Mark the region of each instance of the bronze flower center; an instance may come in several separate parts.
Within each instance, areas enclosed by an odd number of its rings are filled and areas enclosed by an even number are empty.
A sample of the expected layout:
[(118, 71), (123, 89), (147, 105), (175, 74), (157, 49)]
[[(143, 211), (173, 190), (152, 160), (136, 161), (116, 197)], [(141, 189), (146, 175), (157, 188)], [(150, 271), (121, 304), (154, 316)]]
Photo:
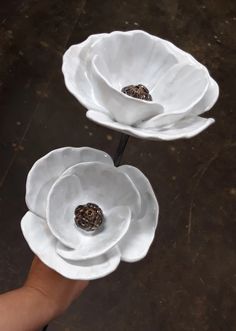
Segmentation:
[(152, 97), (149, 93), (149, 91), (144, 85), (140, 84), (136, 85), (130, 85), (123, 88), (122, 88), (121, 92), (122, 92), (132, 97), (148, 101), (152, 101)]
[(93, 231), (99, 228), (103, 222), (104, 217), (103, 214), (102, 210), (96, 204), (92, 203), (88, 203), (84, 205), (79, 205), (75, 210), (74, 212), (75, 216), (75, 221), (76, 225), (84, 230), (89, 231)]

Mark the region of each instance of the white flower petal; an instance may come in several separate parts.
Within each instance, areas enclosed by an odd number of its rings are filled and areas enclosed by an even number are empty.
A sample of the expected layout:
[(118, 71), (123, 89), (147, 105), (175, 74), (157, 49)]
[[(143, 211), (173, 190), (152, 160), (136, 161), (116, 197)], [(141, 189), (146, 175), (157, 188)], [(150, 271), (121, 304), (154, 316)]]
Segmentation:
[(188, 117), (181, 120), (177, 122), (172, 126), (171, 127), (164, 130), (159, 133), (159, 137), (164, 140), (172, 140), (184, 138), (191, 138), (197, 135), (203, 131), (208, 127), (216, 121), (212, 118), (208, 118), (208, 119), (197, 116), (191, 116), (193, 117)]
[(189, 114), (192, 115), (199, 115), (209, 110), (213, 107), (217, 100), (219, 96), (219, 87), (215, 80), (210, 77), (209, 84), (208, 88), (205, 94), (201, 100), (190, 110)]
[(128, 231), (119, 243), (119, 246), (121, 254), (121, 260), (128, 262), (134, 262), (139, 260), (145, 257), (154, 238), (156, 228), (158, 219), (159, 207), (154, 193), (150, 183), (141, 171), (134, 167), (125, 165), (118, 168), (118, 169), (126, 174), (135, 184), (142, 198), (141, 205), (141, 213), (137, 219), (133, 219), (131, 223)]
[(165, 108), (165, 113), (178, 112), (184, 113), (190, 109), (198, 102), (202, 99), (208, 88), (209, 82), (209, 76), (207, 70), (202, 66), (198, 66), (191, 64), (185, 63), (181, 63), (174, 66), (168, 71), (166, 73), (161, 80), (160, 79), (154, 89), (150, 92), (154, 100), (158, 100)]
[[(64, 56), (63, 63), (63, 70), (66, 85), (69, 90), (86, 108), (90, 108), (105, 112), (111, 112), (117, 120), (122, 120), (126, 123), (132, 124), (149, 118), (159, 113), (163, 110), (162, 106), (156, 103), (150, 103), (140, 100), (134, 99), (125, 95), (118, 90), (113, 89), (96, 68), (94, 64), (95, 58), (98, 59), (98, 56), (96, 50), (97, 45), (100, 45), (107, 35), (105, 34), (98, 35), (93, 35), (87, 39), (84, 43), (77, 45), (71, 46)], [(168, 62), (166, 58), (164, 63)]]
[(49, 193), (48, 198), (47, 210), (46, 217), (48, 225), (53, 235), (59, 240), (66, 245), (72, 248), (76, 247), (81, 236), (80, 232), (75, 223), (74, 218), (74, 212), (76, 207), (80, 204), (81, 199), (83, 199), (83, 191), (82, 191), (79, 178), (75, 175), (70, 176), (63, 176), (56, 181)]
[(69, 279), (82, 280), (90, 280), (103, 277), (114, 271), (118, 266), (120, 262), (120, 253), (118, 247), (114, 247), (105, 254), (96, 258), (85, 260), (87, 261), (71, 261), (64, 259), (57, 254), (56, 251), (57, 240), (53, 236), (48, 228), (47, 223), (41, 218), (28, 211), (24, 216), (21, 222), (21, 226), (23, 234), (31, 249), (41, 260), (44, 263), (48, 266)]
[(64, 258), (71, 260), (84, 260), (96, 257), (105, 253), (115, 246), (126, 233), (129, 227), (131, 218), (131, 212), (129, 208), (124, 206), (119, 207), (114, 207), (104, 215), (104, 224), (101, 229), (92, 233), (86, 233), (82, 230), (76, 232), (80, 235), (78, 235), (78, 241), (76, 249), (71, 249), (60, 242), (58, 242), (57, 249), (57, 253)]
[[(140, 212), (141, 199), (140, 195), (132, 181), (119, 171), (115, 167), (96, 162), (90, 163), (83, 163), (70, 168), (64, 173), (62, 177), (57, 180), (48, 194), (47, 215), (47, 221), (50, 229), (56, 238), (69, 248), (78, 249), (89, 239), (84, 238), (85, 232), (77, 227), (74, 220), (74, 210), (79, 205), (83, 205), (87, 203), (95, 203), (100, 207), (107, 218), (107, 222), (117, 222), (117, 219), (109, 214), (115, 206), (130, 207), (133, 216)], [(105, 235), (111, 237), (110, 232), (114, 230), (114, 225), (109, 226), (104, 228)], [(128, 214), (122, 214), (125, 225), (129, 220)], [(116, 240), (116, 234), (113, 234), (114, 240)], [(94, 248), (91, 248), (94, 255)], [(109, 241), (106, 245), (110, 245)], [(119, 231), (117, 234), (119, 236)]]
[(184, 113), (165, 113), (152, 117), (151, 119), (142, 122), (137, 125), (137, 128), (144, 129), (152, 129), (157, 131), (161, 131), (164, 130), (170, 126), (174, 125), (176, 122), (184, 118), (187, 115)]
[(163, 112), (163, 106), (159, 103), (142, 100), (131, 97), (112, 87), (99, 72), (96, 66), (96, 62), (97, 58), (94, 58), (91, 64), (90, 73), (94, 88), (96, 92), (96, 98), (101, 105), (108, 110), (116, 121), (126, 124), (133, 125), (139, 122), (147, 119)]
[(201, 114), (207, 111), (212, 108), (216, 101), (219, 95), (219, 88), (217, 83), (210, 77), (209, 84), (208, 88), (204, 95), (198, 103), (187, 111), (183, 113), (176, 112), (170, 113), (165, 113), (155, 116), (149, 120), (142, 122), (136, 126), (143, 129), (156, 129), (165, 130), (167, 126), (169, 126), (173, 124), (186, 117), (190, 117)]
[(86, 112), (86, 114), (87, 118), (101, 125), (117, 131), (131, 135), (135, 137), (144, 138), (146, 137), (144, 130), (131, 126), (117, 122), (111, 119), (111, 117), (106, 114), (101, 113), (97, 111), (91, 110), (90, 110)]
[(173, 52), (166, 41), (140, 30), (134, 30), (126, 32), (116, 31), (106, 35), (93, 47), (92, 53), (97, 56), (98, 62), (97, 60), (98, 69), (110, 85), (120, 91), (126, 85), (142, 83), (151, 89), (169, 68), (186, 58), (187, 60), (187, 54), (183, 55), (183, 53)]
[(64, 174), (65, 176), (76, 175), (79, 177), (83, 195), (83, 199), (82, 203), (93, 202), (99, 205), (104, 211), (109, 210), (115, 206), (126, 206), (130, 208), (133, 216), (139, 213), (141, 202), (141, 197), (134, 183), (123, 174), (113, 165), (104, 164), (97, 162), (90, 162), (92, 163), (87, 163), (76, 165), (68, 169)]
[(151, 129), (138, 128), (126, 125), (121, 124), (113, 121), (110, 117), (105, 114), (90, 110), (86, 114), (87, 117), (93, 121), (111, 129), (128, 134), (132, 136), (149, 140), (163, 140), (167, 141), (172, 140), (184, 138), (190, 138), (196, 135), (206, 129), (210, 125), (214, 123), (214, 119), (211, 118), (207, 119), (198, 116), (190, 117), (182, 120), (175, 123), (170, 127), (162, 128), (149, 128)]
[(93, 161), (97, 161), (102, 162), (108, 164), (113, 164), (113, 162), (109, 155), (101, 151), (87, 147), (77, 148), (70, 147), (67, 147), (54, 150), (38, 160), (33, 166), (30, 171), (27, 178), (26, 189), (26, 203), (29, 209), (36, 214), (44, 218), (46, 217), (46, 201), (48, 193), (53, 184), (64, 171), (68, 168), (78, 163)]
[(107, 34), (96, 34), (90, 36), (83, 42), (79, 44), (71, 46), (64, 54), (63, 59), (62, 71), (64, 75), (65, 83), (67, 88), (78, 100), (83, 106), (87, 108), (91, 108), (103, 111), (103, 108), (98, 102), (94, 95), (94, 88), (93, 83), (90, 79), (89, 74), (90, 58), (90, 54), (94, 44), (106, 35)]

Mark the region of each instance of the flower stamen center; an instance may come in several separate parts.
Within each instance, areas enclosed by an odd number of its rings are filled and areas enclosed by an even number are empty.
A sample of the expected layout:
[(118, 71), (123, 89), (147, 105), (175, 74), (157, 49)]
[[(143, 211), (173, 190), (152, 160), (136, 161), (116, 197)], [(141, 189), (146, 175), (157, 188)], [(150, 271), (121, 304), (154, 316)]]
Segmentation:
[(125, 87), (122, 88), (121, 92), (130, 96), (136, 98), (148, 101), (152, 101), (152, 97), (149, 93), (149, 90), (144, 85), (140, 84), (136, 85), (129, 85)]
[(89, 231), (93, 231), (97, 229), (102, 225), (104, 217), (101, 208), (97, 205), (93, 203), (88, 203), (86, 204), (77, 206), (74, 212), (75, 216), (74, 220), (75, 220), (76, 225), (84, 230)]

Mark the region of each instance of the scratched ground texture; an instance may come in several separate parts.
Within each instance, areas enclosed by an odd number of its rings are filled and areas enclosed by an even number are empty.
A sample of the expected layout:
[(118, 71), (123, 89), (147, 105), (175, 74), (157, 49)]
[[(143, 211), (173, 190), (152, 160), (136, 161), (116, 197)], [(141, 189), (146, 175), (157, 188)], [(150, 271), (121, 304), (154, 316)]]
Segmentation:
[(31, 0), (2, 0), (0, 7), (0, 211), (0, 292), (21, 286), (33, 257), (21, 234), (20, 221), (27, 208), (24, 201), (26, 175), (35, 161), (50, 150), (63, 146), (91, 146), (113, 154), (119, 139), (119, 134), (90, 122), (86, 119), (84, 110), (65, 88), (61, 71), (62, 54), (71, 44), (81, 42), (91, 34), (116, 30), (142, 29), (169, 40), (192, 54), (209, 68), (212, 75), (219, 83), (221, 91), (220, 99), (210, 114), (217, 122), (203, 133), (193, 139), (168, 142), (152, 142), (131, 138), (122, 162), (137, 166), (148, 176), (157, 195), (160, 206), (160, 215), (157, 235), (146, 259), (134, 264), (121, 264), (116, 272), (105, 278), (92, 282), (89, 288), (67, 313), (50, 324), (48, 331), (236, 331), (236, 217), (235, 213), (236, 191), (236, 171), (235, 162), (236, 140), (235, 91), (235, 39), (236, 17), (234, 2), (230, 0), (188, 1), (183, 0), (139, 1), (131, 0), (127, 1)]

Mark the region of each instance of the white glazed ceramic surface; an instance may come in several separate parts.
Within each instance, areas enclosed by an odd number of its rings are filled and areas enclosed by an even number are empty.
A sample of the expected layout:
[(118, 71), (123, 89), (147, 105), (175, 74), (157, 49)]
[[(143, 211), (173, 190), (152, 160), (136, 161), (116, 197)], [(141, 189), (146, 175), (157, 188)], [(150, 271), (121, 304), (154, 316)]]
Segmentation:
[[(108, 34), (100, 34), (92, 35), (82, 43), (72, 46), (64, 53), (62, 70), (64, 75), (66, 87), (87, 110), (87, 117), (97, 123), (112, 129), (145, 139), (158, 140), (172, 140), (182, 138), (190, 138), (201, 132), (215, 121), (211, 118), (207, 119), (199, 116), (212, 108), (218, 98), (219, 90), (217, 83), (211, 78), (207, 69), (189, 54), (176, 47), (172, 43), (139, 30), (123, 32), (116, 31)], [(144, 84), (150, 91), (153, 101), (147, 101), (133, 98), (121, 92), (122, 87), (131, 85)]]
[[(101, 151), (87, 147), (79, 148), (65, 147), (51, 152), (37, 161), (28, 174), (26, 186), (26, 202), (29, 210), (24, 216), (21, 222), (21, 227), (25, 238), (33, 252), (47, 265), (66, 277), (72, 279), (94, 279), (106, 276), (117, 268), (121, 260), (129, 262), (135, 262), (145, 257), (153, 240), (158, 220), (158, 204), (151, 186), (147, 178), (137, 168), (125, 165), (116, 168), (110, 156)], [(96, 203), (104, 212), (104, 223), (101, 229), (89, 233), (77, 227), (74, 220), (74, 211), (77, 206), (89, 202)]]

